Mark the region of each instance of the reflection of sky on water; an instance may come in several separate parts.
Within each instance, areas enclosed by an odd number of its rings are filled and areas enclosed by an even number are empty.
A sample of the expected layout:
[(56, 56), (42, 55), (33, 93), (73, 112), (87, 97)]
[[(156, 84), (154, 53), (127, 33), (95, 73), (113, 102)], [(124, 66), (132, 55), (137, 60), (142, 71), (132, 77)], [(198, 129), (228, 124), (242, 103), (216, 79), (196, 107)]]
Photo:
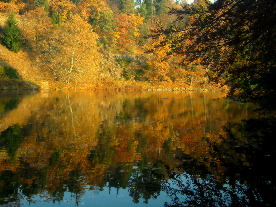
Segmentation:
[(229, 206), (233, 205), (232, 196), (235, 195), (240, 200), (248, 201), (248, 199), (244, 193), (248, 190), (246, 185), (236, 182), (234, 186), (235, 188), (227, 183), (222, 185), (221, 188), (213, 176), (208, 176), (205, 178), (199, 178), (184, 172), (182, 175), (178, 175), (173, 179), (168, 180), (167, 183), (163, 183), (163, 189), (157, 199), (149, 199), (148, 204), (141, 201), (138, 203), (133, 203), (132, 199), (129, 195), (129, 189), (120, 189), (104, 187), (101, 191), (96, 185), (92, 191), (88, 189), (92, 187), (87, 186), (87, 189), (81, 197), (80, 201), (76, 204), (76, 197), (71, 193), (65, 192), (63, 201), (53, 203), (48, 201), (46, 196), (43, 197), (42, 195), (33, 197), (33, 201), (31, 204), (25, 199), (21, 201), (24, 206), (39, 206), (43, 207), (54, 206), (64, 207), (69, 206), (80, 206), (103, 207), (109, 206), (120, 207), (127, 207), (131, 206), (140, 207), (146, 206), (155, 207), (159, 207), (164, 206), (164, 203), (171, 204), (171, 198), (168, 197), (168, 188), (175, 190), (175, 201), (179, 201), (184, 206), (189, 206), (190, 202), (198, 201), (199, 205), (203, 199), (212, 199), (213, 206), (221, 206), (222, 202), (225, 206)]
[[(159, 197), (156, 199), (149, 199), (148, 204), (146, 204), (141, 201), (137, 204), (133, 203), (132, 199), (129, 195), (128, 189), (120, 189), (104, 187), (102, 191), (97, 190), (87, 190), (83, 196), (78, 204), (78, 206), (104, 207), (112, 206), (113, 207), (128, 207), (132, 206), (137, 207), (159, 207), (163, 206), (165, 202), (169, 202), (165, 192), (161, 192)], [(36, 203), (28, 203), (25, 198), (22, 201), (23, 206), (31, 206), (29, 207), (38, 206), (43, 207), (56, 206), (63, 207), (76, 206), (76, 200), (74, 196), (70, 193), (66, 192), (64, 195), (64, 199), (60, 203), (58, 202), (53, 203), (48, 201), (45, 196), (45, 199), (41, 199), (41, 196), (33, 196), (33, 200), (38, 202)], [(89, 186), (86, 187), (89, 188)]]
[[(163, 191), (161, 191), (159, 197), (156, 199), (149, 199), (148, 204), (141, 201), (138, 203), (133, 203), (132, 199), (129, 195), (129, 189), (120, 189), (104, 187), (101, 191), (96, 185), (94, 190), (90, 190), (86, 190), (78, 204), (76, 204), (76, 200), (75, 196), (71, 193), (65, 192), (63, 201), (54, 203), (47, 200), (47, 195), (34, 196), (32, 203), (29, 203), (25, 197), (22, 201), (23, 206), (39, 206), (43, 207), (56, 206), (62, 207), (75, 206), (80, 206), (103, 207), (109, 206), (118, 207), (127, 207), (131, 206), (140, 207), (146, 206), (155, 207), (161, 207), (166, 203), (170, 204), (171, 200), (165, 191), (169, 187), (173, 189), (178, 192), (175, 199), (180, 201), (183, 206), (189, 206), (189, 202), (192, 202), (199, 198), (198, 196), (207, 198), (217, 199), (217, 203), (213, 202), (214, 206), (219, 206), (222, 202), (225, 206), (229, 206), (233, 205), (231, 197), (234, 195), (239, 199), (248, 201), (246, 196), (243, 192), (247, 191), (247, 186), (238, 182), (235, 183), (235, 188), (228, 184), (224, 184), (221, 189), (216, 189), (219, 191), (210, 191), (213, 190), (212, 186), (216, 188), (217, 183), (212, 176), (205, 178), (196, 178), (192, 175), (186, 173), (182, 173), (184, 174), (178, 176), (177, 179), (171, 179), (165, 184), (163, 184)], [(202, 196), (201, 188), (205, 189), (204, 196)], [(179, 180), (182, 183), (179, 187)], [(188, 194), (183, 194), (184, 191)], [(87, 186), (87, 189), (91, 188)]]
[(181, 206), (190, 206), (189, 204), (194, 202), (198, 200), (198, 204), (202, 203), (202, 201), (212, 201), (213, 206), (233, 206), (234, 204), (232, 199), (234, 195), (237, 198), (241, 201), (249, 201), (245, 193), (248, 189), (248, 186), (237, 181), (231, 185), (228, 183), (229, 181), (222, 185), (214, 177), (209, 175), (205, 178), (195, 178), (195, 175), (191, 175), (187, 173), (183, 173), (182, 175), (176, 175), (175, 179), (170, 179), (167, 183), (163, 185), (163, 189), (164, 188), (168, 194), (172, 195), (172, 199), (175, 199), (175, 201), (181, 203)]

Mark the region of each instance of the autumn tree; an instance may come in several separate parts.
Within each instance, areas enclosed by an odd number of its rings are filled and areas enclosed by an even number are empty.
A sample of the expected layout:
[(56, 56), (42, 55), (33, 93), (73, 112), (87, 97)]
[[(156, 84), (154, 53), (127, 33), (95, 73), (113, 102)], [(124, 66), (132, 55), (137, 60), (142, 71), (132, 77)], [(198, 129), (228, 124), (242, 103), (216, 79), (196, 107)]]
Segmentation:
[(133, 52), (134, 51), (137, 39), (140, 35), (139, 28), (139, 26), (143, 24), (143, 18), (139, 15), (141, 14), (136, 15), (132, 14), (127, 14), (123, 13), (115, 17), (115, 21), (117, 25), (116, 34), (119, 38), (118, 39), (117, 46), (119, 51), (129, 52)]
[(116, 30), (116, 26), (113, 14), (111, 11), (107, 11), (109, 12), (102, 12), (99, 17), (100, 18), (95, 18), (91, 17), (89, 22), (93, 27), (95, 31), (99, 36), (99, 43), (105, 47), (112, 48), (114, 48), (116, 43), (117, 39), (115, 31)]
[(71, 18), (72, 16), (77, 14), (78, 12), (77, 7), (69, 0), (57, 0), (55, 1), (51, 1), (50, 4), (50, 9), (51, 11), (56, 12), (59, 17), (61, 22), (65, 22)]
[(16, 14), (23, 10), (25, 6), (25, 2), (23, 2), (20, 0), (1, 0), (0, 3), (0, 12), (7, 13), (14, 12)]
[[(208, 68), (210, 69), (209, 75), (212, 80), (226, 84), (231, 88), (230, 96), (239, 91), (239, 100), (246, 101), (251, 101), (258, 104), (263, 107), (271, 109), (275, 108), (275, 89), (274, 85), (275, 71), (275, 26), (276, 16), (275, 14), (276, 2), (272, 0), (264, 0), (258, 1), (254, 0), (244, 1), (238, 1), (230, 0), (226, 1), (218, 0), (214, 4), (210, 4), (207, 10), (204, 11), (201, 9), (191, 22), (191, 26), (185, 29), (188, 33), (180, 38), (182, 42), (190, 39), (191, 43), (182, 51), (190, 61), (199, 61)], [(181, 15), (194, 12), (196, 10), (184, 10)], [(178, 31), (183, 33), (183, 30)]]
[[(29, 13), (24, 22), (25, 28), (24, 33), (28, 43), (28, 46), (35, 55), (36, 61), (44, 69), (43, 73), (49, 76), (53, 79), (69, 83), (73, 81), (84, 81), (84, 76), (86, 81), (92, 81), (101, 77), (98, 73), (99, 69), (99, 64), (101, 61), (101, 56), (97, 50), (97, 45), (96, 40), (98, 37), (92, 30), (91, 26), (78, 15), (74, 15), (68, 10), (63, 16), (63, 23), (58, 27), (53, 27), (53, 25), (50, 18), (43, 8), (37, 8), (37, 10)], [(36, 21), (29, 21), (35, 17), (36, 17)]]
[(156, 27), (155, 31), (156, 32), (152, 31), (152, 36), (149, 40), (149, 44), (144, 47), (149, 54), (148, 59), (148, 65), (149, 67), (145, 74), (148, 80), (155, 81), (166, 81), (167, 83), (172, 82), (179, 82), (184, 83), (190, 86), (194, 86), (194, 83), (202, 85), (206, 83), (206, 79), (204, 76), (206, 72), (203, 68), (196, 64), (184, 64), (182, 55), (174, 53), (175, 47), (172, 37), (163, 33), (162, 34), (162, 29), (157, 29)]
[[(146, 75), (149, 80), (158, 81), (170, 81), (170, 79), (168, 76), (170, 66), (169, 63), (169, 53), (171, 50), (169, 42), (167, 41), (167, 37), (164, 35), (158, 35), (158, 37), (152, 38), (151, 37), (149, 45), (145, 48), (150, 52), (152, 56), (149, 60), (148, 63), (150, 68), (151, 69), (147, 71)], [(163, 46), (158, 46), (161, 45)]]
[(14, 52), (18, 52), (20, 50), (22, 42), (21, 38), (21, 34), (16, 22), (15, 18), (14, 13), (11, 13), (8, 19), (4, 28), (3, 37), (2, 37), (4, 45), (10, 50)]
[(81, 10), (83, 15), (83, 11), (87, 10), (86, 13), (88, 21), (92, 26), (95, 32), (99, 35), (99, 38), (98, 43), (105, 48), (115, 48), (116, 40), (117, 40), (115, 32), (116, 26), (114, 18), (114, 14), (107, 3), (103, 1), (94, 0), (90, 1), (87, 0), (82, 2), (79, 6), (80, 12)]
[(121, 0), (121, 8), (122, 12), (127, 13), (135, 13), (135, 4), (133, 0)]
[(48, 40), (50, 44), (50, 49), (48, 54), (44, 55), (47, 59), (48, 64), (52, 73), (56, 79), (62, 80), (66, 82), (70, 82), (73, 80), (81, 80), (85, 75), (87, 82), (88, 80), (92, 81), (97, 79), (97, 73), (99, 69), (99, 60), (101, 59), (100, 55), (97, 51), (97, 47), (96, 43), (97, 35), (91, 31), (90, 25), (82, 20), (79, 16), (73, 16), (70, 22), (65, 23), (57, 29), (53, 31), (51, 39)]
[(108, 0), (108, 3), (114, 12), (114, 13), (118, 14), (119, 13), (129, 13), (127, 14), (133, 13), (131, 14), (135, 13), (135, 2), (132, 0)]

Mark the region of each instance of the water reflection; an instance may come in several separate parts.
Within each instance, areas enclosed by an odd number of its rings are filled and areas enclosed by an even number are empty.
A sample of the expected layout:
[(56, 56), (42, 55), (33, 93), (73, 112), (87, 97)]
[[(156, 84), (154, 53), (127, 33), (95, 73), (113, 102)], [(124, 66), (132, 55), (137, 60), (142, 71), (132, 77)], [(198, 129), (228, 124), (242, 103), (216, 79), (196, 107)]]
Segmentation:
[[(0, 122), (0, 205), (17, 205), (38, 202), (61, 205), (68, 200), (68, 192), (73, 202), (65, 205), (88, 205), (99, 199), (102, 204), (111, 205), (99, 195), (117, 195), (116, 199), (109, 199), (113, 206), (122, 206), (131, 200), (128, 205), (169, 206), (194, 206), (198, 205), (221, 206), (230, 206), (237, 203), (244, 204), (251, 204), (248, 200), (255, 197), (248, 197), (247, 192), (251, 192), (255, 195), (260, 194), (259, 189), (252, 191), (251, 180), (242, 179), (243, 172), (254, 174), (255, 170), (252, 163), (256, 160), (246, 159), (246, 152), (239, 153), (243, 146), (239, 143), (235, 143), (235, 148), (231, 149), (233, 139), (227, 137), (233, 135), (222, 127), (230, 123), (238, 123), (243, 119), (248, 119), (253, 117), (248, 105), (232, 103), (221, 98), (222, 94), (208, 93), (90, 93), (43, 93), (22, 99), (14, 104), (12, 108), (4, 108)], [(8, 103), (10, 99), (2, 99), (0, 103), (4, 105)], [(264, 181), (268, 183), (272, 181), (268, 175)], [(124, 195), (124, 199), (119, 199), (120, 191)], [(246, 143), (245, 137), (241, 136), (240, 140)], [(254, 169), (250, 171), (244, 171), (243, 168)], [(275, 156), (269, 153), (269, 159)], [(254, 177), (264, 175), (261, 172)], [(261, 194), (259, 198), (266, 199)], [(259, 143), (253, 143), (254, 147)]]
[(18, 103), (20, 102), (19, 98), (13, 97), (14, 98), (6, 97), (2, 96), (0, 100), (0, 118), (4, 116), (7, 113), (17, 107)]

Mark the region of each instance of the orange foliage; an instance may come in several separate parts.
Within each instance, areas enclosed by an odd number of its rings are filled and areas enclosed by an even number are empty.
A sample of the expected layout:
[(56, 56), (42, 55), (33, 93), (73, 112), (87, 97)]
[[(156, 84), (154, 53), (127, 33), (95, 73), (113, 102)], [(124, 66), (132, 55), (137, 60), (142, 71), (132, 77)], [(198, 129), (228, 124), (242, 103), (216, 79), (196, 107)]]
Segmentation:
[[(149, 63), (151, 69), (148, 74), (147, 73), (149, 79), (155, 81), (171, 81), (168, 77), (169, 69), (170, 67), (168, 59), (168, 54), (170, 51), (170, 44), (168, 43), (165, 35), (161, 35), (156, 38), (157, 39), (152, 39), (147, 47), (147, 50), (153, 50), (152, 54), (153, 54), (151, 59), (149, 60), (148, 65)], [(161, 44), (165, 44), (161, 47), (159, 45)]]
[(118, 50), (123, 52), (132, 51), (135, 49), (137, 38), (140, 35), (139, 30), (139, 25), (143, 25), (143, 17), (141, 17), (139, 13), (138, 15), (132, 14), (127, 14), (124, 13), (120, 14), (115, 17), (115, 21), (117, 25), (118, 26), (116, 35), (118, 40), (117, 44)]
[(13, 12), (17, 13), (24, 8), (25, 4), (19, 0), (14, 0), (10, 2), (8, 2), (0, 1), (0, 12), (7, 13)]

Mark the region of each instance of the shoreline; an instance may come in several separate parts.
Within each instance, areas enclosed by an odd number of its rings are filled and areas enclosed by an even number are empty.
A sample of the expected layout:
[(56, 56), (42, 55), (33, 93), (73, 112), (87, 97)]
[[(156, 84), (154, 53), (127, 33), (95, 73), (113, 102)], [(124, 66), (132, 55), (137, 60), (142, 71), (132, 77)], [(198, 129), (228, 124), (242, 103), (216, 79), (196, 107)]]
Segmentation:
[(0, 79), (0, 91), (18, 92), (27, 91), (78, 91), (87, 90), (96, 91), (100, 90), (113, 91), (171, 91), (200, 91), (227, 92), (227, 87), (209, 83), (204, 85), (195, 83), (192, 85), (188, 85), (184, 83), (172, 82), (149, 82), (127, 81), (109, 81), (87, 82), (81, 82), (67, 83), (56, 81), (35, 81), (33, 82), (21, 80)]

